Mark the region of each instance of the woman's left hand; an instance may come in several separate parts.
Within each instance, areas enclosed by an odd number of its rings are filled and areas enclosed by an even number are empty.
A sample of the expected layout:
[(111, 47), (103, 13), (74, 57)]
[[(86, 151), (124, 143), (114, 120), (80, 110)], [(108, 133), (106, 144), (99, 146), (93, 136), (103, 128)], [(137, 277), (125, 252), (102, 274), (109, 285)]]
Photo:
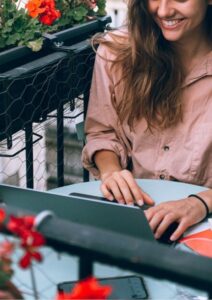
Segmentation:
[(172, 223), (176, 222), (179, 224), (175, 232), (171, 235), (170, 240), (174, 241), (178, 239), (185, 231), (189, 227), (199, 222), (204, 218), (206, 213), (204, 205), (197, 199), (191, 197), (184, 199), (173, 201), (164, 202), (152, 207), (145, 211), (145, 214), (152, 230), (154, 233), (156, 239), (159, 239), (161, 236)]

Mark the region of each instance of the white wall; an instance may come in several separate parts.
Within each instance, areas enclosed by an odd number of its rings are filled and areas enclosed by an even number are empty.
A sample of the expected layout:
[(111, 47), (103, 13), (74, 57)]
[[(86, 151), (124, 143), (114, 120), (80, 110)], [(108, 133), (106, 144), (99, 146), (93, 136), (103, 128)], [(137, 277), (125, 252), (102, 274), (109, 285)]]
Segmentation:
[(126, 0), (107, 0), (107, 7), (106, 5), (107, 14), (111, 16), (112, 20), (111, 26), (113, 27), (117, 27), (122, 26), (126, 18), (127, 7)]

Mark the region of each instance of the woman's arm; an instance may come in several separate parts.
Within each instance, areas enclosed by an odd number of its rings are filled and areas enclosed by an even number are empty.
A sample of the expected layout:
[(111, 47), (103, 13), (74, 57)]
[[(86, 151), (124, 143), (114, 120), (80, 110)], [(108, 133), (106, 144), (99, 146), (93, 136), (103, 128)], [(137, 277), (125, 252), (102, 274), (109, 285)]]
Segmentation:
[(136, 202), (140, 206), (145, 203), (151, 205), (155, 204), (150, 196), (141, 190), (141, 189), (136, 182), (131, 172), (121, 167), (120, 160), (115, 152), (106, 150), (102, 150), (95, 153), (94, 158), (95, 163), (100, 173), (100, 177), (102, 181), (101, 190), (104, 196), (105, 197), (110, 200), (116, 199), (120, 203), (125, 204), (132, 205)]
[[(175, 201), (170, 201), (162, 203), (156, 206), (145, 211), (146, 216), (155, 235), (155, 238), (160, 238), (160, 237), (172, 223), (176, 222), (179, 224), (177, 228), (170, 238), (173, 241), (178, 239), (185, 231), (189, 227), (202, 221), (206, 216), (207, 211), (203, 203), (195, 197), (187, 197), (189, 198), (182, 199)], [(212, 212), (212, 189), (206, 191), (198, 193), (199, 196), (204, 199), (209, 209), (209, 212)]]

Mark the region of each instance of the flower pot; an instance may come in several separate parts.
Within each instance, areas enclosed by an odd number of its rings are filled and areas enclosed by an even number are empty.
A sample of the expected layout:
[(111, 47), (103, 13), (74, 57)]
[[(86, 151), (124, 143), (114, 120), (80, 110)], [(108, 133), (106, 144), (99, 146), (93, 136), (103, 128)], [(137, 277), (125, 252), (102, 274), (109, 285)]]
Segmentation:
[[(106, 24), (110, 21), (110, 17), (105, 17), (56, 33), (53, 35), (47, 35), (45, 40), (44, 47), (40, 52), (34, 53), (25, 47), (17, 47), (6, 51), (0, 52), (0, 96), (1, 101), (0, 110), (0, 140), (4, 139), (25, 127), (28, 123), (39, 122), (46, 119), (47, 114), (58, 108), (61, 103), (63, 104), (86, 92), (89, 88), (94, 60), (94, 53), (87, 39), (97, 32), (103, 31)], [(64, 43), (63, 47), (55, 46), (62, 42)]]
[(76, 25), (70, 28), (62, 30), (53, 34), (48, 34), (44, 35), (44, 44), (42, 49), (38, 52), (34, 52), (30, 49), (25, 46), (20, 46), (9, 49), (4, 51), (0, 51), (0, 74), (7, 71), (26, 63), (34, 60), (44, 56), (55, 51), (52, 48), (54, 42), (64, 43), (66, 46), (70, 46), (74, 44), (78, 43), (90, 37), (95, 33), (100, 32), (104, 30), (106, 25), (111, 22), (111, 18), (109, 16), (105, 16), (79, 25)]

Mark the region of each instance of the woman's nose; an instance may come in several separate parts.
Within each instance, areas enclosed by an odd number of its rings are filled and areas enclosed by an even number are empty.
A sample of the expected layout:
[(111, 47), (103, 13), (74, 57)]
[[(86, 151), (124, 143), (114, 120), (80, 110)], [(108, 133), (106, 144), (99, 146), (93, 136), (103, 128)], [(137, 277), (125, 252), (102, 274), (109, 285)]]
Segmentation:
[(174, 1), (170, 0), (159, 0), (158, 3), (157, 13), (160, 18), (168, 18), (173, 16), (174, 12), (173, 4), (172, 2)]

